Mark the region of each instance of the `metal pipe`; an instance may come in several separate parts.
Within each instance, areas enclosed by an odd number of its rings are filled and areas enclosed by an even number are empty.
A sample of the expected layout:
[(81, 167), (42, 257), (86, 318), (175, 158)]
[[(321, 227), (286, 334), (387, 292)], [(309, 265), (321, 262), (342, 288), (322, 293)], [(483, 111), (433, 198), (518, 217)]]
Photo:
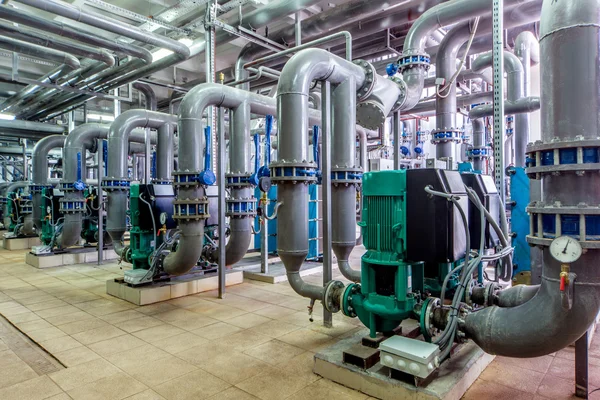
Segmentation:
[[(542, 283), (538, 293), (529, 301), (517, 307), (508, 308), (490, 307), (468, 314), (464, 320), (464, 330), (485, 352), (512, 357), (537, 357), (557, 351), (573, 343), (583, 335), (594, 321), (600, 309), (600, 282), (597, 269), (598, 259), (598, 249), (589, 249), (576, 261), (569, 265), (569, 278), (565, 292), (560, 289), (561, 264), (552, 257), (547, 246), (543, 246)], [(540, 41), (542, 97), (544, 104), (542, 111), (542, 142), (549, 143), (564, 141), (573, 141), (574, 135), (580, 135), (581, 140), (594, 140), (600, 127), (597, 111), (600, 107), (600, 96), (598, 92), (600, 77), (600, 2), (589, 0), (563, 3), (545, 1), (542, 10), (541, 37)], [(542, 200), (547, 204), (559, 204), (563, 207), (577, 207), (580, 203), (597, 204), (599, 195), (595, 185), (595, 174), (567, 174), (553, 175), (547, 174), (542, 177)], [(572, 61), (575, 56), (579, 61), (575, 69)], [(570, 297), (569, 301), (565, 303), (565, 296)], [(560, 76), (561, 80), (557, 82), (555, 76)]]
[(15, 137), (25, 137), (29, 139), (40, 139), (50, 134), (62, 134), (66, 132), (67, 126), (55, 125), (47, 123), (41, 123), (29, 121), (17, 120), (0, 120), (0, 136)]
[[(530, 113), (539, 110), (541, 107), (541, 102), (539, 97), (532, 96), (534, 97), (524, 97), (514, 101), (509, 100), (505, 101), (505, 115), (516, 115), (526, 113)], [(484, 105), (478, 106), (470, 110), (469, 116), (472, 120), (492, 116), (494, 112), (492, 104), (488, 104)], [(520, 132), (515, 134), (519, 136)]]
[[(473, 141), (473, 148), (480, 149), (486, 146), (485, 139), (485, 125), (482, 119), (472, 119)], [(473, 169), (476, 171), (483, 171), (483, 167), (484, 167), (482, 158), (477, 158), (473, 160)]]
[(143, 95), (145, 99), (146, 109), (152, 111), (157, 111), (157, 100), (156, 95), (154, 91), (150, 85), (144, 83), (138, 82), (134, 82), (132, 86), (137, 90)]
[(68, 69), (75, 70), (80, 68), (80, 61), (74, 56), (64, 52), (40, 46), (12, 38), (4, 35), (0, 35), (0, 47), (7, 50), (24, 54), (42, 59), (45, 59), (65, 65)]
[(39, 140), (33, 148), (32, 159), (32, 170), (30, 191), (32, 195), (32, 204), (33, 208), (32, 217), (35, 228), (40, 231), (42, 227), (41, 219), (43, 214), (41, 207), (42, 197), (41, 189), (48, 185), (48, 156), (51, 150), (64, 147), (67, 136), (61, 135), (51, 135)]
[[(528, 97), (531, 92), (531, 66), (539, 63), (539, 44), (536, 37), (530, 32), (526, 31), (518, 35), (515, 42), (515, 54), (522, 63), (524, 72), (523, 81), (523, 96)], [(530, 140), (530, 131), (529, 116), (515, 118), (515, 129), (518, 134), (515, 138), (515, 166), (520, 167), (525, 167), (525, 157), (526, 147)], [(524, 131), (519, 130), (524, 129)]]
[[(475, 104), (483, 103), (488, 102), (492, 100), (493, 92), (479, 92), (474, 94), (459, 96), (457, 98), (457, 108)], [(414, 108), (410, 110), (410, 115), (435, 115), (437, 100), (429, 100), (418, 103)]]
[[(134, 128), (159, 128), (166, 124), (175, 124), (177, 120), (173, 115), (151, 111), (135, 109), (127, 111), (119, 115), (111, 125), (108, 136), (108, 172), (103, 181), (116, 182), (128, 181), (128, 142)], [(128, 191), (123, 188), (117, 188), (108, 192), (107, 222), (106, 229), (112, 240), (118, 255), (122, 250), (122, 237), (126, 230), (126, 219)]]
[[(308, 146), (308, 118), (309, 106), (308, 99), (311, 83), (316, 80), (326, 80), (334, 86), (347, 83), (346, 90), (351, 91), (351, 87), (362, 86), (365, 80), (365, 71), (360, 67), (320, 49), (307, 49), (298, 53), (290, 59), (282, 71), (277, 90), (279, 146), (279, 157), (278, 165), (292, 164), (309, 161)], [(325, 287), (306, 283), (302, 279), (299, 272), (308, 253), (308, 190), (306, 185), (301, 184), (281, 184), (278, 189), (278, 202), (282, 203), (277, 220), (278, 236), (278, 253), (285, 266), (290, 285), (298, 293), (313, 300), (325, 300)], [(354, 151), (355, 132), (354, 123), (350, 132), (344, 138), (352, 143), (352, 151)], [(355, 216), (355, 206), (352, 206), (352, 216)], [(354, 114), (352, 109), (347, 117)]]

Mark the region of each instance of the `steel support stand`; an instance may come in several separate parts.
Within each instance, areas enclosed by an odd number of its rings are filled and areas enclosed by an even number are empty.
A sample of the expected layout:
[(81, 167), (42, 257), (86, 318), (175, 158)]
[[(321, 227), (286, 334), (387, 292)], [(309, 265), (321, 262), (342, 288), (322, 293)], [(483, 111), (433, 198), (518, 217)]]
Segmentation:
[[(394, 160), (393, 158), (394, 164), (394, 170), (400, 170), (400, 157), (401, 149), (400, 151), (401, 143), (402, 123), (401, 119), (401, 115), (400, 111), (394, 112), (392, 121), (393, 123), (393, 142)], [(384, 131), (386, 129), (382, 129), (382, 136)]]
[[(261, 273), (266, 274), (269, 272), (269, 261), (268, 238), (268, 226), (269, 222), (267, 219), (263, 219), (263, 223), (261, 227), (260, 240), (261, 262)], [(268, 197), (267, 199), (267, 203), (263, 205), (265, 214), (268, 209)]]
[(504, 27), (503, 15), (504, 7), (504, 0), (493, 0), (493, 48), (492, 52), (493, 56), (493, 103), (494, 115), (493, 119), (494, 129), (494, 147), (493, 151), (494, 161), (494, 178), (503, 204), (505, 204), (506, 197), (505, 182), (504, 149), (505, 132), (504, 129)]
[[(329, 81), (321, 81), (322, 111), (321, 127), (322, 131), (322, 155), (321, 159), (322, 181), (322, 203), (323, 225), (323, 284), (325, 285), (332, 280), (332, 261), (331, 222), (331, 135), (331, 86)], [(323, 324), (327, 327), (332, 327), (332, 313), (328, 311), (323, 307)]]
[(575, 395), (580, 398), (588, 399), (589, 392), (588, 369), (588, 342), (589, 336), (587, 330), (582, 337), (575, 342)]
[(218, 107), (218, 128), (217, 132), (218, 140), (218, 157), (217, 168), (218, 174), (217, 178), (218, 190), (218, 233), (219, 241), (218, 274), (218, 297), (222, 299), (225, 295), (226, 279), (226, 220), (226, 205), (225, 182), (226, 156), (225, 158), (226, 148), (224, 122), (224, 108)]
[[(205, 59), (205, 65), (206, 83), (214, 83), (216, 80), (216, 68), (215, 64), (216, 60), (215, 50), (216, 46), (216, 33), (215, 22), (217, 19), (217, 13), (218, 5), (215, 1), (211, 1), (211, 3), (207, 6), (205, 18), (205, 40), (206, 44)], [(217, 142), (215, 126), (216, 126), (216, 118), (215, 107), (209, 106), (207, 111), (208, 113), (207, 126), (211, 126), (212, 142), (212, 154), (217, 154)], [(211, 167), (213, 171), (217, 169), (217, 161), (213, 158)]]

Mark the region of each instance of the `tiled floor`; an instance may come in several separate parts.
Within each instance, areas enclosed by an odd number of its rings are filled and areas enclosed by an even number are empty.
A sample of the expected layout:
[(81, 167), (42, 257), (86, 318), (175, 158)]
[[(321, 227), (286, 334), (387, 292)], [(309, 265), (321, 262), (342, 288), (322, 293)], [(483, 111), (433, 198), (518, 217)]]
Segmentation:
[[(123, 274), (116, 264), (71, 266), (39, 270), (24, 264), (24, 251), (0, 251), (0, 313), (68, 368), (46, 373), (32, 368), (0, 338), (0, 399), (53, 399), (115, 399), (148, 400), (155, 399), (272, 400), (367, 399), (367, 396), (318, 377), (312, 373), (313, 354), (321, 348), (355, 332), (361, 323), (335, 314), (333, 329), (325, 329), (320, 325), (322, 309), (316, 305), (313, 324), (309, 321), (306, 309), (308, 302), (297, 296), (287, 284), (271, 285), (253, 281), (229, 288), (225, 299), (219, 300), (214, 292), (185, 297), (154, 305), (138, 307), (105, 294), (105, 281)], [(496, 359), (467, 393), (464, 399), (569, 399), (573, 390), (573, 349), (567, 349), (553, 355), (531, 360)], [(600, 387), (600, 337), (591, 346), (590, 379), (592, 387)], [(318, 282), (321, 276), (310, 276), (308, 280)], [(600, 400), (600, 391), (593, 394), (591, 398)]]

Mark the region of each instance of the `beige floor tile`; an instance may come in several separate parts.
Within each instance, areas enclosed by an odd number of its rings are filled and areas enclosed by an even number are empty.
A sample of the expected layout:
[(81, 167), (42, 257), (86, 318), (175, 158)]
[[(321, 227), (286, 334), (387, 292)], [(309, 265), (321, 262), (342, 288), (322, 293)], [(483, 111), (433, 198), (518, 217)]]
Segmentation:
[(287, 334), (277, 338), (281, 341), (300, 348), (307, 350), (313, 350), (321, 346), (326, 343), (330, 342), (332, 338), (327, 335), (307, 329), (300, 329)]
[(61, 307), (68, 306), (69, 304), (61, 300), (55, 298), (55, 300), (44, 302), (31, 304), (27, 305), (27, 308), (35, 312)]
[(0, 388), (6, 387), (38, 377), (38, 374), (35, 372), (13, 352), (9, 350), (6, 350), (0, 353)]
[(133, 333), (133, 335), (149, 343), (151, 343), (181, 334), (186, 331), (169, 324), (164, 324), (158, 326), (138, 331)]
[(114, 304), (110, 300), (106, 299), (95, 299), (97, 300), (93, 300), (85, 302), (79, 303), (76, 307), (82, 310), (86, 310), (86, 311), (91, 309), (103, 306), (108, 306)]
[(207, 300), (217, 302), (215, 303), (237, 308), (247, 312), (253, 312), (264, 308), (269, 306), (270, 304), (250, 298), (240, 296), (233, 294), (228, 293), (224, 299), (212, 298), (207, 298)]
[(346, 388), (333, 382), (324, 379), (320, 379), (297, 392), (288, 399), (293, 400), (325, 400), (338, 398), (348, 400), (366, 400), (369, 396), (354, 390)]
[(72, 322), (57, 326), (60, 330), (70, 335), (76, 334), (90, 330), (108, 326), (110, 325), (106, 322), (97, 318), (92, 317), (92, 319), (87, 319), (80, 321)]
[(269, 318), (255, 314), (251, 313), (246, 313), (248, 314), (241, 315), (227, 320), (227, 323), (245, 329), (251, 328), (265, 323), (271, 321)]
[(142, 346), (146, 344), (144, 341), (129, 334), (125, 334), (117, 337), (102, 341), (91, 344), (89, 347), (91, 350), (104, 357), (115, 353), (122, 352), (126, 352), (134, 348)]
[(322, 314), (313, 313), (313, 322), (310, 321), (307, 311), (301, 312), (297, 312), (297, 311), (293, 313), (280, 318), (278, 320), (292, 324), (297, 325), (300, 327), (307, 327), (311, 326), (315, 324), (320, 324), (322, 320)]
[(85, 310), (89, 313), (95, 316), (103, 316), (123, 312), (131, 309), (131, 306), (127, 305), (117, 304), (106, 305)]
[(269, 365), (253, 357), (237, 352), (230, 352), (228, 353), (222, 353), (209, 360), (202, 368), (219, 378), (233, 385), (241, 382), (249, 378), (258, 374)]
[(224, 354), (233, 354), (237, 352), (229, 347), (221, 343), (215, 343), (208, 342), (197, 346), (195, 346), (175, 354), (175, 356), (190, 363), (203, 368), (207, 367), (208, 363)]
[(209, 343), (208, 340), (190, 332), (186, 332), (175, 336), (157, 341), (153, 343), (153, 345), (169, 353), (174, 354), (184, 351), (193, 347), (203, 345)]
[(76, 348), (60, 352), (53, 354), (57, 359), (67, 367), (71, 367), (101, 358), (98, 354), (94, 352), (87, 347), (82, 346)]
[(111, 325), (109, 325), (85, 331), (72, 335), (72, 337), (83, 344), (88, 345), (120, 336), (126, 334), (125, 332)]
[(188, 319), (197, 316), (194, 312), (180, 308), (175, 309), (159, 313), (153, 315), (153, 317), (167, 323), (171, 323), (175, 321)]
[(68, 394), (75, 400), (120, 400), (141, 392), (147, 389), (145, 385), (137, 381), (131, 377), (124, 374), (116, 374), (68, 391)]
[(299, 355), (305, 352), (305, 350), (301, 349), (277, 340), (272, 340), (270, 341), (245, 351), (246, 354), (272, 365), (280, 364), (290, 360)]
[(247, 313), (242, 310), (236, 308), (218, 304), (216, 303), (212, 303), (197, 307), (189, 308), (188, 309), (194, 312), (216, 319), (224, 321)]
[[(11, 322), (15, 324), (34, 321), (40, 320), (43, 319), (33, 312), (26, 312), (28, 313), (23, 313), (18, 315), (10, 316), (12, 317), (8, 318)], [(0, 314), (2, 314), (1, 310)]]
[(141, 307), (138, 308), (137, 311), (142, 313), (146, 315), (153, 315), (168, 311), (177, 309), (178, 307), (175, 306), (171, 304), (165, 303), (157, 303), (159, 304), (154, 304)]
[(272, 340), (269, 336), (261, 335), (247, 330), (241, 332), (224, 337), (221, 341), (222, 344), (230, 347), (231, 349), (242, 352), (246, 350)]
[(163, 396), (158, 395), (154, 390), (148, 389), (144, 391), (134, 395), (127, 398), (127, 400), (165, 400)]
[(190, 317), (174, 321), (169, 323), (187, 331), (191, 331), (215, 324), (220, 321), (215, 319), (195, 313), (193, 313), (194, 315)]
[(33, 340), (39, 343), (48, 340), (64, 336), (66, 336), (65, 332), (55, 327), (48, 327), (50, 328), (45, 328), (37, 330), (31, 332), (27, 332), (27, 335)]
[(534, 394), (542, 381), (544, 374), (516, 366), (498, 363), (492, 363), (486, 368), (480, 376), (480, 379), (490, 382), (490, 381), (528, 393)]
[(254, 327), (250, 329), (253, 332), (270, 337), (275, 338), (285, 335), (301, 328), (296, 325), (290, 324), (282, 321), (276, 320), (272, 320), (265, 323)]
[(257, 400), (258, 398), (235, 387), (230, 387), (224, 391), (214, 395), (209, 398), (211, 400)]
[(50, 353), (53, 354), (64, 351), (73, 349), (82, 346), (82, 344), (69, 336), (65, 336), (57, 338), (44, 341), (38, 344)]
[(345, 322), (334, 321), (332, 327), (325, 327), (322, 323), (314, 324), (309, 325), (308, 328), (316, 332), (322, 333), (332, 337), (337, 337), (346, 333), (356, 328), (355, 324), (352, 324)]
[(56, 326), (60, 326), (75, 322), (86, 321), (91, 319), (95, 319), (95, 317), (83, 311), (76, 311), (76, 312), (64, 315), (62, 315), (45, 318), (48, 322)]
[(125, 322), (137, 319), (145, 316), (145, 315), (134, 310), (126, 310), (120, 312), (99, 316), (99, 318), (111, 324), (115, 325), (119, 323)]
[(64, 315), (70, 314), (79, 311), (77, 308), (71, 305), (62, 306), (51, 308), (39, 311), (36, 311), (36, 314), (45, 319), (49, 317)]
[(285, 399), (301, 390), (319, 378), (315, 376), (314, 380), (309, 380), (302, 377), (297, 377), (290, 373), (283, 370), (270, 367), (259, 374), (248, 379), (236, 385), (240, 389), (253, 395), (263, 400), (278, 400)]
[(20, 323), (16, 323), (16, 325), (21, 331), (26, 333), (41, 329), (53, 327), (53, 325), (42, 319), (38, 319), (38, 320)]
[(225, 322), (219, 322), (193, 331), (191, 332), (198, 335), (207, 339), (216, 339), (224, 337), (228, 335), (235, 334), (243, 329), (229, 324)]
[(130, 350), (125, 353), (117, 353), (106, 357), (107, 360), (116, 366), (126, 371), (134, 369), (138, 365), (169, 357), (170, 354), (152, 345), (148, 344)]
[(172, 380), (160, 385), (155, 388), (156, 391), (168, 400), (197, 400), (204, 399), (217, 394), (227, 389), (230, 385), (224, 381), (202, 370), (198, 370)]
[(463, 397), (463, 400), (481, 400), (485, 399), (504, 400), (529, 400), (533, 399), (533, 395), (530, 393), (526, 393), (497, 383), (478, 379), (467, 391)]
[(70, 396), (64, 392), (47, 398), (44, 400), (72, 400)]
[(136, 332), (145, 329), (157, 326), (163, 324), (163, 322), (159, 320), (152, 317), (146, 316), (145, 315), (140, 318), (113, 324), (118, 328), (130, 333)]
[(0, 399), (7, 400), (41, 400), (62, 393), (62, 391), (51, 379), (46, 376), (41, 376), (0, 389)]
[[(136, 379), (152, 388), (156, 389), (157, 386), (163, 383), (179, 377), (197, 369), (197, 367), (187, 362), (170, 355), (168, 356), (157, 360), (149, 361), (133, 366), (133, 368), (128, 367), (124, 370)], [(157, 390), (158, 394), (164, 395), (161, 391)]]
[(104, 359), (99, 359), (77, 365), (48, 375), (51, 379), (59, 385), (63, 390), (68, 391), (89, 383), (95, 382), (106, 377), (123, 373), (119, 369)]
[(275, 305), (270, 305), (266, 307), (253, 312), (256, 314), (261, 315), (270, 318), (274, 319), (278, 319), (287, 316), (296, 312), (296, 311), (288, 308)]

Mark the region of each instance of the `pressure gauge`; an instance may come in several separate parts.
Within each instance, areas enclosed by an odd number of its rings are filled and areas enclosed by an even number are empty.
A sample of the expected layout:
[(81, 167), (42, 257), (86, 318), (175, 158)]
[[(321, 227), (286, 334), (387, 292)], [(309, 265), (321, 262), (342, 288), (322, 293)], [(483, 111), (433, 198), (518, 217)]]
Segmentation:
[(583, 251), (580, 242), (569, 236), (560, 236), (553, 240), (550, 246), (550, 252), (553, 257), (559, 262), (567, 264), (572, 263), (578, 260), (582, 254)]
[(165, 224), (166, 224), (168, 216), (166, 212), (162, 212), (160, 215), (159, 220), (160, 218), (160, 224), (164, 225)]
[(51, 206), (47, 206), (47, 212), (49, 215), (52, 211), (52, 210)]

